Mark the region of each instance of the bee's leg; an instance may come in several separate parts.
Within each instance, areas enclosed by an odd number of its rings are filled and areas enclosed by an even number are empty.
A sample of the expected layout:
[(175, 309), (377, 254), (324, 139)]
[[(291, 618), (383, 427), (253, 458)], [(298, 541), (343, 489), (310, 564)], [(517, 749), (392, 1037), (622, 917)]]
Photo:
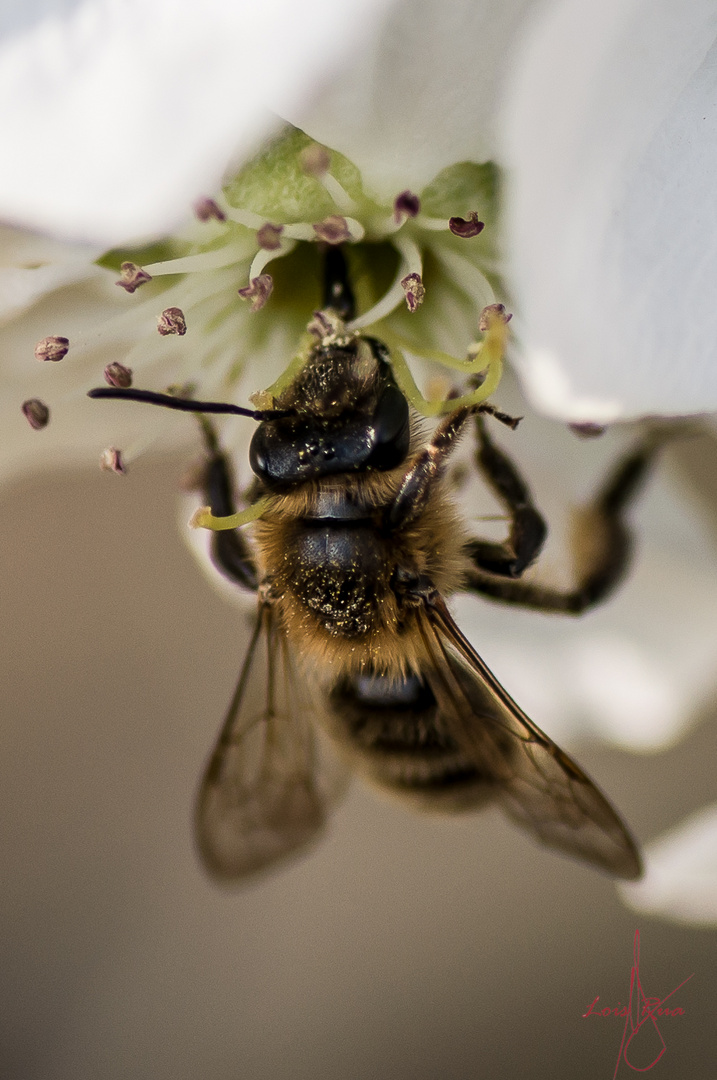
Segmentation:
[(482, 415), (477, 415), (475, 419), (476, 430), (479, 444), (476, 454), (476, 463), (488, 483), (510, 514), (510, 530), (508, 538), (504, 542), (499, 543), (476, 539), (469, 544), (469, 554), (477, 569), (510, 578), (517, 578), (537, 558), (548, 532), (544, 520), (533, 503), (529, 488), (510, 459), (496, 445), (489, 436)]
[(422, 514), (434, 483), (443, 475), (450, 454), (457, 444), (457, 440), (470, 416), (474, 414), (476, 408), (464, 405), (451, 413), (437, 426), (429, 443), (414, 456), (404, 477), (394, 502), (387, 508), (384, 522), (387, 529), (399, 529), (409, 525)]
[[(213, 428), (204, 416), (201, 422), (208, 453), (202, 475), (202, 491), (204, 499), (215, 516), (229, 516), (236, 512), (231, 471), (227, 457), (221, 450)], [(240, 528), (211, 533), (210, 557), (215, 568), (231, 581), (243, 588), (253, 591), (258, 590), (258, 579), (250, 548)]]
[(579, 614), (606, 598), (620, 582), (628, 568), (632, 547), (632, 538), (624, 520), (624, 514), (639, 491), (655, 455), (664, 440), (659, 437), (646, 439), (620, 461), (592, 503), (582, 511), (577, 560), (577, 584), (573, 589), (563, 590), (499, 576), (486, 571), (479, 563), (469, 573), (465, 586), (469, 590), (507, 603), (545, 611)]

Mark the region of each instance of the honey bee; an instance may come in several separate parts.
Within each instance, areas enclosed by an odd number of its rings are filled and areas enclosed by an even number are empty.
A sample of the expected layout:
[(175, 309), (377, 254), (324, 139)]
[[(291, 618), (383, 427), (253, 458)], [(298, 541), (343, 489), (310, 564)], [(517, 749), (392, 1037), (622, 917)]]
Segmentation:
[[(623, 516), (648, 467), (655, 446), (646, 439), (621, 462), (591, 505), (592, 555), (574, 590), (562, 591), (521, 580), (543, 545), (547, 529), (519, 472), (489, 433), (486, 419), (511, 420), (488, 404), (458, 407), (441, 419), (429, 439), (422, 439), (406, 398), (395, 382), (387, 349), (378, 339), (345, 331), (355, 306), (342, 249), (330, 248), (325, 257), (324, 308), (314, 316), (316, 341), (300, 371), (266, 410), (251, 410), (133, 390), (102, 388), (90, 393), (96, 397), (127, 397), (200, 412), (238, 412), (258, 420), (248, 455), (255, 478), (251, 498), (264, 499), (264, 510), (251, 527), (251, 541), (238, 529), (212, 534), (212, 557), (217, 569), (235, 584), (258, 594), (256, 621), (238, 684), (201, 783), (196, 814), (197, 845), (208, 872), (222, 879), (242, 879), (307, 846), (319, 833), (340, 790), (346, 763), (383, 789), (430, 811), (468, 811), (494, 802), (540, 842), (617, 877), (633, 880), (641, 875), (640, 856), (632, 837), (614, 809), (580, 767), (545, 735), (506, 692), (454, 621), (444, 598), (462, 589), (511, 604), (576, 614), (607, 596), (625, 571), (631, 545)], [(445, 471), (452, 451), (469, 425), (477, 438), (476, 465), (510, 516), (509, 536), (502, 544), (471, 538), (452, 501)], [(214, 515), (225, 517), (235, 510), (230, 466), (207, 419), (203, 424), (208, 450), (201, 487)]]

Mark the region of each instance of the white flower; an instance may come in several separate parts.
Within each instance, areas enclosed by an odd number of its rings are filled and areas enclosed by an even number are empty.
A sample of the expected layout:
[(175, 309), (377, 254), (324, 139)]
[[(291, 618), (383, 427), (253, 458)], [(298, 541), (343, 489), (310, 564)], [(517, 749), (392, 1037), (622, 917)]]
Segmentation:
[[(421, 192), (444, 167), (495, 160), (509, 171), (505, 214), (508, 260), (499, 268), (492, 252), (451, 272), (442, 325), (432, 315), (428, 344), (457, 352), (470, 320), (464, 301), (451, 308), (456, 283), (471, 281), (473, 305), (489, 302), (493, 273), (502, 268), (515, 301), (523, 386), (539, 409), (562, 418), (607, 422), (647, 414), (703, 413), (717, 409), (717, 366), (712, 361), (717, 267), (711, 171), (717, 147), (714, 122), (716, 16), (713, 5), (696, 0), (681, 5), (643, 0), (451, 3), (405, 0), (385, 14), (381, 3), (273, 5), (160, 3), (85, 3), (68, 12), (7, 25), (0, 46), (0, 140), (9, 165), (0, 176), (0, 213), (14, 222), (103, 245), (162, 232), (181, 218), (181, 208), (216, 185), (232, 161), (242, 160), (281, 116), (357, 164), (374, 218), (404, 189)], [(33, 460), (80, 452), (89, 443), (142, 441), (146, 428), (139, 411), (122, 419), (122, 437), (115, 438), (99, 405), (81, 400), (90, 366), (128, 358), (142, 383), (168, 368), (166, 341), (152, 335), (160, 287), (154, 284), (120, 314), (109, 277), (80, 256), (68, 264), (61, 252), (33, 239), (18, 261), (15, 235), (8, 236), (13, 255), (1, 279), (5, 354), (11, 357), (2, 408), (20, 431), (19, 396), (48, 396), (39, 387), (54, 378), (59, 395), (49, 431), (33, 437)], [(702, 674), (714, 655), (711, 584), (693, 592), (686, 579), (680, 597), (699, 611), (704, 653), (697, 664), (691, 640), (677, 632), (667, 671), (632, 631), (617, 639), (607, 617), (583, 651), (572, 633), (571, 694), (611, 721), (620, 741), (642, 746), (668, 743), (686, 722), (685, 687), (698, 699), (708, 690)], [(289, 356), (301, 327), (297, 304), (269, 322), (262, 312), (219, 317), (235, 284), (231, 267), (256, 268), (256, 244), (211, 222), (188, 227), (180, 237), (197, 264), (215, 262), (210, 275), (170, 280), (161, 305), (193, 309), (212, 330), (199, 356), (189, 337), (170, 341), (174, 380), (189, 379), (203, 366), (202, 394), (217, 396), (236, 386), (243, 352)], [(75, 350), (48, 377), (47, 363), (25, 376), (36, 340), (60, 332)], [(31, 463), (25, 442), (6, 440), (5, 468), (16, 469)], [(155, 278), (178, 270), (167, 251), (147, 261)], [(165, 416), (151, 425), (179, 441), (187, 423)], [(621, 709), (628, 699), (630, 720), (660, 712), (659, 728), (640, 722), (629, 732)], [(595, 656), (615, 672), (612, 682), (594, 679)], [(349, 218), (358, 196), (348, 183), (344, 214)], [(631, 698), (608, 692), (616, 684), (631, 686)], [(662, 675), (662, 689), (653, 702), (648, 694)], [(91, 299), (75, 307), (72, 289)], [(410, 246), (397, 251), (410, 269)], [(52, 303), (35, 303), (49, 291)]]
[(521, 365), (528, 390), (543, 410), (574, 419), (611, 419), (656, 412), (671, 414), (717, 409), (717, 369), (711, 361), (716, 267), (711, 177), (715, 145), (714, 60), (717, 14), (709, 0), (690, 0), (677, 6), (667, 0), (574, 0), (489, 2), (402, 0), (385, 17), (380, 0), (345, 3), (247, 5), (216, 0), (204, 5), (158, 1), (133, 4), (87, 0), (71, 10), (8, 16), (0, 49), (0, 144), (9, 163), (0, 176), (0, 214), (20, 223), (110, 242), (161, 230), (176, 222), (194, 195), (213, 189), (232, 156), (245, 153), (267, 129), (267, 107), (346, 155), (384, 199), (404, 187), (421, 188), (449, 163), (494, 159), (510, 166), (512, 180), (506, 218), (511, 252), (510, 275), (526, 349)]

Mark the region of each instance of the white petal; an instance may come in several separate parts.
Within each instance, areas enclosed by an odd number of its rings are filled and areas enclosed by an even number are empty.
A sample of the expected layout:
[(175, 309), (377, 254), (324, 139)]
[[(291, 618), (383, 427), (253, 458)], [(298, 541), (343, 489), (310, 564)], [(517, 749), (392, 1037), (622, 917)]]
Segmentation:
[(667, 917), (682, 922), (700, 925), (717, 925), (717, 803), (696, 813), (648, 847), (645, 852), (646, 876), (639, 883), (619, 886), (623, 899), (634, 911)]
[(18, 316), (44, 295), (66, 285), (85, 280), (92, 275), (92, 263), (100, 255), (101, 251), (59, 243), (43, 236), (0, 226), (0, 325)]
[(407, 187), (420, 191), (442, 168), (465, 159), (480, 162), (493, 158), (497, 144), (496, 105), (511, 46), (526, 12), (535, 5), (535, 0), (447, 0), (439, 5), (432, 0), (401, 0), (394, 8), (381, 34), (354, 52), (308, 109), (296, 98), (272, 96), (272, 103), (278, 112), (316, 138), (345, 154), (361, 168), (365, 181), (386, 198)]
[(514, 84), (506, 117), (507, 157), (513, 169), (508, 205), (513, 285), (520, 312), (526, 351), (522, 366), (526, 387), (538, 407), (565, 418), (605, 420), (648, 413), (690, 413), (717, 409), (717, 368), (713, 356), (717, 327), (717, 221), (713, 184), (717, 163), (717, 9), (711, 0), (694, 0), (676, 5), (668, 0), (561, 0), (535, 21)]
[(347, 0), (338, 6), (331, 0), (266, 0), (261, 4), (235, 0), (87, 0), (46, 18), (39, 11), (6, 30), (0, 42), (0, 139), (4, 162), (0, 175), (0, 215), (17, 223), (80, 238), (110, 243), (171, 228), (199, 193), (215, 190), (232, 154), (246, 154), (276, 122), (265, 106), (267, 93), (287, 94), (297, 101), (342, 59), (343, 51), (370, 31), (388, 0)]

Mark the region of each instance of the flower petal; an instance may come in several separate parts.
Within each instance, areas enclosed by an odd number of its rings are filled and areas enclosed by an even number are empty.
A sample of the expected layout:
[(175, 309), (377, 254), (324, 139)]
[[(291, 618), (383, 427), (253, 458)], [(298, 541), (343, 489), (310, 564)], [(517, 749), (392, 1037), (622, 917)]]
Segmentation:
[(639, 912), (666, 917), (681, 922), (700, 925), (717, 925), (717, 803), (699, 811), (649, 846), (645, 851), (646, 875), (639, 883), (620, 885), (619, 890), (628, 906)]
[(607, 421), (649, 413), (693, 413), (717, 409), (717, 368), (712, 357), (717, 330), (717, 217), (714, 206), (714, 177), (717, 166), (717, 8), (707, 0), (691, 0), (676, 6), (668, 0), (563, 0), (550, 6), (534, 24), (513, 84), (506, 115), (506, 155), (513, 169), (507, 204), (512, 278), (526, 348), (522, 363), (525, 385), (536, 405), (551, 414), (577, 420)]
[(92, 263), (100, 255), (100, 251), (59, 243), (43, 236), (0, 226), (0, 325), (19, 315), (43, 296), (62, 286), (85, 280), (92, 275)]
[(497, 143), (496, 120), (497, 100), (511, 45), (528, 10), (535, 6), (536, 0), (506, 0), (499, 4), (486, 0), (449, 0), (439, 5), (432, 0), (403, 0), (396, 4), (380, 35), (371, 38), (362, 50), (355, 50), (309, 107), (294, 96), (273, 94), (271, 102), (276, 111), (323, 143), (341, 151), (361, 169), (365, 181), (384, 198), (409, 187), (419, 192), (441, 169), (460, 161), (484, 162), (494, 157)]
[(17, 223), (108, 244), (168, 229), (179, 221), (197, 194), (216, 189), (232, 153), (245, 154), (277, 123), (264, 104), (270, 91), (302, 101), (311, 87), (371, 30), (388, 0), (352, 0), (338, 6), (331, 0), (266, 0), (261, 5), (239, 0), (206, 0), (200, 5), (186, 0), (86, 0), (67, 10), (43, 17), (42, 9), (6, 30), (0, 41), (0, 133), (5, 165), (0, 175), (0, 215)]

